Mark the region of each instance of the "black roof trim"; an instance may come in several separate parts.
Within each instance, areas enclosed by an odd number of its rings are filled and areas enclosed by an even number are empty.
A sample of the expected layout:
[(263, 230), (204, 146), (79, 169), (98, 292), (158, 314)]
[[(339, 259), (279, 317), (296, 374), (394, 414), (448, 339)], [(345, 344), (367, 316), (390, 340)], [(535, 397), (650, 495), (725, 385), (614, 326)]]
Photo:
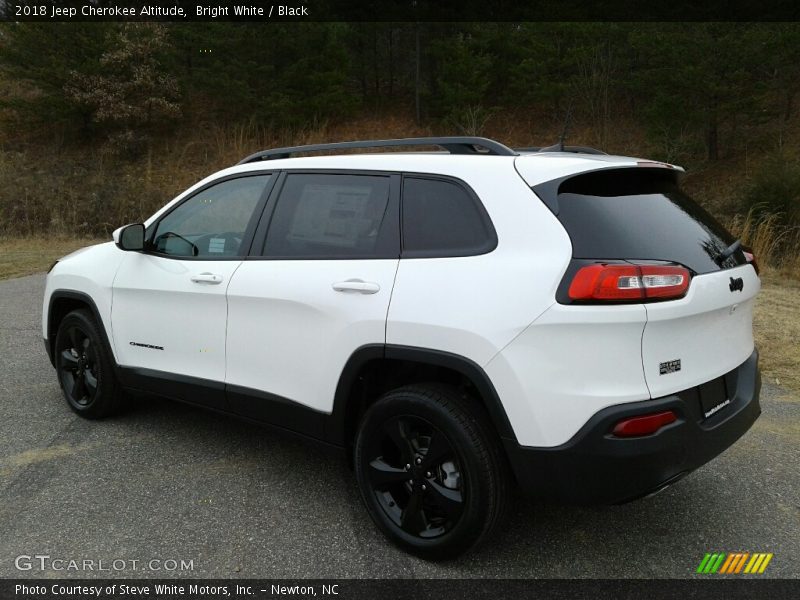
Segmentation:
[(475, 137), (455, 136), (451, 137), (428, 137), (374, 140), (355, 141), (297, 146), (265, 150), (248, 156), (237, 163), (239, 165), (267, 160), (287, 158), (294, 154), (335, 150), (390, 147), (417, 146), (438, 146), (453, 154), (475, 154), (501, 156), (517, 156), (517, 152), (499, 142), (487, 138)]

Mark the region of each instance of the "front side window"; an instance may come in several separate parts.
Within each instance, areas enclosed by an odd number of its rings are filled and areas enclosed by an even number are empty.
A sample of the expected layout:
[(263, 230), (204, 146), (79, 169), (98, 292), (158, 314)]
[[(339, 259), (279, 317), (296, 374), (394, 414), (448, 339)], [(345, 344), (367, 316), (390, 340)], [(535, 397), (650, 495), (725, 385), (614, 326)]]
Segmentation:
[(424, 257), (469, 256), (490, 252), (496, 245), (496, 234), (483, 208), (465, 187), (453, 181), (413, 177), (404, 177), (403, 184), (402, 217), (403, 256), (407, 258)]
[(246, 231), (271, 175), (259, 175), (228, 180), (212, 186), (196, 194), (172, 210), (157, 223), (151, 242), (151, 250), (169, 256), (210, 258), (239, 257), (245, 250), (242, 246)]
[(311, 259), (340, 258), (363, 258), (386, 257), (391, 254), (391, 227), (386, 218), (390, 195), (390, 178), (386, 176), (335, 174), (289, 174), (282, 189), (268, 230), (264, 251), (265, 256), (276, 258)]

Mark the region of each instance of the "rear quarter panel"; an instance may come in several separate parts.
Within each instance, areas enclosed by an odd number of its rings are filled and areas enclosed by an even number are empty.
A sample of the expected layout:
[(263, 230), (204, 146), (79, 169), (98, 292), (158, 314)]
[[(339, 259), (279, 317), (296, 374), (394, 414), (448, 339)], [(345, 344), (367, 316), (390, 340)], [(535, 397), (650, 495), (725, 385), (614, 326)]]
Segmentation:
[(641, 340), (646, 320), (644, 305), (590, 306), (554, 304), (498, 355), (491, 361), (486, 370), (501, 397), (519, 443), (525, 446), (550, 447), (567, 442), (595, 412), (611, 405), (648, 399), (649, 395), (642, 368), (641, 355)]
[(463, 356), (483, 366), (554, 302), (556, 288), (570, 258), (572, 244), (563, 228), (514, 170), (513, 161), (502, 158), (476, 157), (443, 166), (437, 173), (458, 178), (468, 184), (482, 201), (496, 230), (499, 245), (492, 252), (477, 256), (445, 258), (421, 258), (401, 259), (389, 308), (387, 326), (387, 343), (439, 350)]

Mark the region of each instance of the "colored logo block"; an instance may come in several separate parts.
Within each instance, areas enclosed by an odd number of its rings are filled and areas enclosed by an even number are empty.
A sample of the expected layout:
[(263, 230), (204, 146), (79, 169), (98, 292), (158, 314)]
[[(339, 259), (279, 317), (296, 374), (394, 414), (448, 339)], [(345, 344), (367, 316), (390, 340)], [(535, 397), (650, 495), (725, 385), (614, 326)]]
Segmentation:
[(773, 553), (754, 553), (738, 552), (736, 553), (706, 553), (700, 564), (697, 568), (696, 573), (705, 574), (763, 574), (773, 557)]

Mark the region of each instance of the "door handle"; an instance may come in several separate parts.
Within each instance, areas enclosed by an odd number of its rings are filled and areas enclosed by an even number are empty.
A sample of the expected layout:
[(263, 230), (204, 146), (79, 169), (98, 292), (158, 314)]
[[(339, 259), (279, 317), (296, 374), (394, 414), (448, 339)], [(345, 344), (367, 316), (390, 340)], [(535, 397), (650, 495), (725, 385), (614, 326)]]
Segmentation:
[(380, 289), (379, 284), (372, 282), (368, 282), (358, 279), (350, 279), (350, 280), (333, 283), (332, 286), (333, 290), (340, 292), (354, 292), (364, 294), (376, 294)]
[(191, 276), (191, 281), (195, 283), (211, 284), (214, 285), (221, 283), (223, 281), (223, 277), (221, 275), (204, 272), (205, 273), (196, 274)]

